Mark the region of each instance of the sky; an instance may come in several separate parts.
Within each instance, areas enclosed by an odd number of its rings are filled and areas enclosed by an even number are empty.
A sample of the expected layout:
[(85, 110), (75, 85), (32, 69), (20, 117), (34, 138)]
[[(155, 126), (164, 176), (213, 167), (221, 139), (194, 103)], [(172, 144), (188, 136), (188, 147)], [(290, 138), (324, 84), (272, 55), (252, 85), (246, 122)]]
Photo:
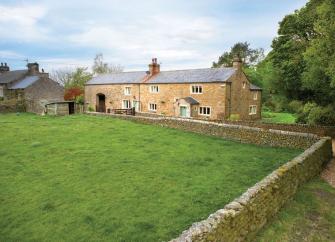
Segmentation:
[(103, 53), (105, 62), (123, 66), (125, 71), (146, 70), (149, 63), (153, 57), (158, 58), (162, 70), (197, 68), (208, 68), (225, 51), (229, 50), (234, 43), (248, 41), (253, 48), (264, 48), (267, 53), (271, 50), (271, 43), (277, 32), (279, 23), (285, 15), (289, 14), (305, 5), (307, 0), (207, 0), (98, 0), (92, 1), (77, 0), (59, 1), (43, 0), (0, 0), (0, 62), (7, 62), (11, 69), (25, 69), (26, 59), (30, 62), (37, 62), (48, 72), (59, 69), (81, 67), (91, 67), (96, 53)]

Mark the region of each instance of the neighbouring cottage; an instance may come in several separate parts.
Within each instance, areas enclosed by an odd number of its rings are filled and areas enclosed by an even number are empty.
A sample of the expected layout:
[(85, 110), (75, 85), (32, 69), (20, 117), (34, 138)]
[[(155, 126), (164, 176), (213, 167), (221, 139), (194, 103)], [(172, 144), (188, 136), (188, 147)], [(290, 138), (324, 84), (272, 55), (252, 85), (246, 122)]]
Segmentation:
[(261, 89), (249, 82), (246, 76), (242, 70), (242, 61), (238, 58), (234, 58), (233, 67), (211, 68), (199, 69), (164, 71), (160, 71), (160, 65), (155, 57), (149, 65), (149, 71), (126, 72), (106, 74), (97, 76), (90, 80), (85, 86), (85, 101), (89, 107), (94, 109), (98, 112), (109, 112), (116, 109), (128, 109), (134, 107), (137, 112), (141, 112), (189, 118), (195, 118), (215, 120), (221, 120), (231, 118), (247, 120), (255, 120), (261, 118)]
[(0, 70), (0, 99), (8, 100), (11, 99), (21, 100), (24, 101), (26, 110), (28, 112), (32, 112), (42, 114), (45, 108), (45, 104), (50, 102), (63, 101), (64, 99), (64, 88), (57, 82), (49, 78), (49, 74), (43, 72), (45, 71), (40, 72), (38, 63), (28, 63), (28, 69), (24, 70), (18, 70), (10, 71), (9, 65), (8, 67), (6, 63), (5, 64), (1, 63)]

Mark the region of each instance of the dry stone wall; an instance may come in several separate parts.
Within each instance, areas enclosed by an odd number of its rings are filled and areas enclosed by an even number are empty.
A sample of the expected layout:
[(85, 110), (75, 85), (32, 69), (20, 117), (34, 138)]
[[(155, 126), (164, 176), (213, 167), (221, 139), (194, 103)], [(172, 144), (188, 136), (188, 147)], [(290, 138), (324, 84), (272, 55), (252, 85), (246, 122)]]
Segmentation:
[(290, 147), (294, 148), (305, 149), (309, 147), (318, 140), (318, 136), (313, 134), (291, 132), (287, 131), (273, 130), (272, 129), (266, 130), (256, 127), (250, 127), (241, 125), (227, 124), (222, 124), (199, 120), (185, 119), (169, 117), (156, 117), (130, 116), (90, 112), (89, 114), (116, 117), (121, 119), (130, 120), (141, 123), (159, 125), (165, 127), (180, 129), (186, 131), (194, 132), (207, 135), (211, 135), (225, 138), (231, 140), (238, 141), (244, 143), (251, 143), (260, 145), (264, 145), (280, 147)]
[(177, 238), (172, 240), (172, 242), (207, 241), (251, 241), (263, 226), (295, 193), (299, 185), (305, 182), (319, 173), (324, 165), (329, 161), (332, 156), (331, 147), (331, 138), (322, 138), (303, 153), (291, 161), (280, 167), (254, 186), (250, 188), (241, 196), (221, 209), (212, 214), (205, 220), (194, 224)]
[(169, 127), (199, 133), (218, 136), (242, 142), (274, 146), (302, 148), (306, 150), (303, 153), (274, 171), (239, 197), (219, 210), (210, 215), (206, 220), (194, 223), (191, 227), (183, 232), (178, 238), (171, 240), (171, 242), (189, 242), (193, 241), (210, 242), (222, 241), (233, 242), (252, 241), (258, 232), (296, 192), (299, 186), (313, 177), (319, 174), (324, 167), (332, 157), (332, 145), (330, 137), (322, 137), (312, 134), (251, 127), (229, 124), (220, 124), (211, 122), (161, 117), (157, 118), (115, 115), (111, 114), (90, 113), (94, 115), (107, 115), (147, 124), (157, 124), (165, 127)]

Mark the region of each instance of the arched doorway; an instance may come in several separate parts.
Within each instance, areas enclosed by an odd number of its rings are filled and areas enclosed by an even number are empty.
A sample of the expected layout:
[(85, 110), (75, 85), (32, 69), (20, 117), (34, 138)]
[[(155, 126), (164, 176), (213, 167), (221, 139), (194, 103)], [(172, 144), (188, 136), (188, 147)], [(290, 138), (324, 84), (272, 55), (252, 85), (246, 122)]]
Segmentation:
[(106, 98), (104, 94), (99, 93), (98, 95), (97, 93), (96, 111), (99, 112), (106, 112), (106, 107), (105, 102)]

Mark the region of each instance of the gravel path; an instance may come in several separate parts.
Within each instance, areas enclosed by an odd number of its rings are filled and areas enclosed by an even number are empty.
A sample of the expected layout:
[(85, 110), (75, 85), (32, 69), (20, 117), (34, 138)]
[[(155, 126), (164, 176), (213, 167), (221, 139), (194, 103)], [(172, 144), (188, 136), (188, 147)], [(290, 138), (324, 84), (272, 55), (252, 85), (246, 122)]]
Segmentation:
[(335, 154), (335, 139), (332, 140), (333, 154), (333, 159), (331, 161), (324, 170), (321, 174), (321, 177), (325, 180), (332, 186), (335, 188)]

